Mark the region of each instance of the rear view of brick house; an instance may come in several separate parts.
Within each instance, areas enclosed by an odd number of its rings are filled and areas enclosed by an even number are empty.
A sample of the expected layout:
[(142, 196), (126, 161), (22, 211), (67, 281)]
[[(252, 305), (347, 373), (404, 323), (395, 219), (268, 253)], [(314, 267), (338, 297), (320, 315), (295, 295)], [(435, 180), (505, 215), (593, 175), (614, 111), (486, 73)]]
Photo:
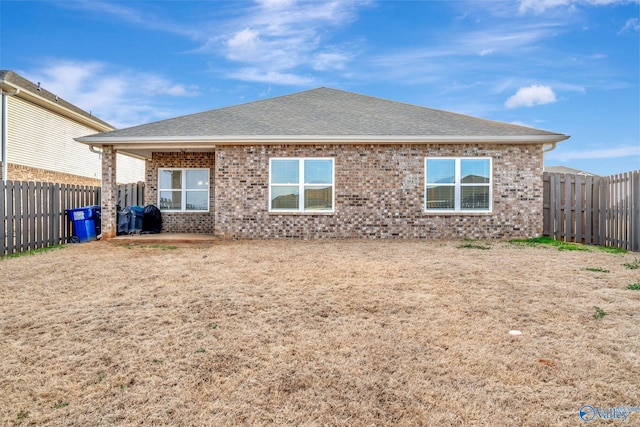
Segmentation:
[(111, 193), (116, 169), (115, 152), (146, 157), (146, 182), (145, 203), (159, 205), (163, 215), (163, 232), (210, 233), (222, 238), (505, 238), (538, 236), (542, 233), (543, 154), (569, 136), (542, 130), (481, 119), (328, 88), (321, 88), (76, 139), (81, 142), (103, 149), (103, 235), (115, 235), (115, 204)]

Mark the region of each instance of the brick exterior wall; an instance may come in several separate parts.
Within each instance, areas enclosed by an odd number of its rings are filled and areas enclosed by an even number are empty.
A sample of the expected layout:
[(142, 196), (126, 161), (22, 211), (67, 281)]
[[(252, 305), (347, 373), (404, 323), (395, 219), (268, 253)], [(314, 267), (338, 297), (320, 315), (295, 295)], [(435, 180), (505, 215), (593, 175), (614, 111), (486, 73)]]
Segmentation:
[[(542, 145), (367, 145), (358, 145), (280, 146), (219, 146), (214, 153), (154, 153), (152, 160), (147, 162), (147, 182), (146, 203), (157, 204), (157, 171), (159, 167), (210, 167), (211, 193), (210, 213), (163, 213), (164, 231), (213, 233), (220, 238), (284, 238), (305, 239), (328, 238), (432, 238), (436, 239), (459, 238), (505, 238), (541, 236), (543, 205), (542, 168), (543, 162)], [(491, 157), (493, 161), (493, 197), (491, 214), (433, 214), (424, 212), (424, 159), (431, 156), (468, 157)], [(269, 161), (270, 157), (335, 157), (335, 212), (331, 214), (284, 214), (268, 212)]]
[(215, 214), (214, 209), (214, 197), (215, 189), (213, 183), (215, 158), (214, 153), (207, 152), (201, 153), (174, 153), (154, 152), (151, 160), (147, 160), (145, 171), (146, 178), (145, 195), (145, 205), (152, 204), (158, 206), (158, 168), (208, 168), (210, 180), (210, 210), (206, 213), (199, 212), (189, 213), (182, 213), (162, 212), (162, 232), (197, 233), (214, 233)]
[(7, 176), (8, 180), (19, 181), (51, 182), (61, 184), (93, 186), (101, 186), (101, 180), (81, 176), (58, 172), (26, 166), (8, 163)]

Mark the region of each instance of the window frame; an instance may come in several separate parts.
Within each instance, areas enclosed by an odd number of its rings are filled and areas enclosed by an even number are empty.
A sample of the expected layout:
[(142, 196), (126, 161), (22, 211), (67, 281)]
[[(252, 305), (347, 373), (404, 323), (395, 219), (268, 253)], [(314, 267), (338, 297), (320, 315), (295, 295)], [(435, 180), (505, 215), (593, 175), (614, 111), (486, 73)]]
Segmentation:
[[(205, 213), (210, 212), (211, 196), (211, 187), (210, 183), (211, 177), (211, 173), (209, 168), (186, 168), (165, 167), (161, 168), (158, 168), (157, 189), (157, 200), (158, 206), (162, 212), (189, 213)], [(205, 171), (207, 174), (207, 189), (186, 189), (187, 175), (187, 171)], [(163, 171), (181, 171), (181, 186), (179, 189), (173, 188), (164, 188), (160, 187), (160, 176)], [(186, 209), (187, 193), (192, 193), (195, 192), (207, 192), (207, 206), (205, 210)], [(181, 205), (180, 209), (162, 209), (160, 201), (161, 199), (161, 193), (166, 191), (181, 192)]]
[[(432, 214), (485, 214), (493, 212), (493, 161), (492, 157), (425, 157), (424, 162), (424, 212)], [(489, 183), (461, 183), (461, 164), (463, 160), (485, 160), (489, 162)], [(429, 160), (454, 160), (454, 183), (429, 183), (427, 180), (428, 176), (427, 171), (427, 164)], [(454, 188), (454, 209), (439, 209), (427, 208), (428, 200), (427, 195), (428, 187), (433, 185), (444, 186), (449, 186)], [(462, 188), (467, 187), (488, 187), (489, 192), (488, 197), (488, 209), (464, 209), (461, 207), (462, 199)]]
[[(269, 162), (268, 205), (268, 212), (276, 214), (330, 214), (335, 213), (335, 158), (331, 157), (270, 157)], [(311, 184), (304, 183), (304, 163), (308, 160), (327, 160), (331, 162), (331, 183)], [(272, 209), (272, 190), (274, 186), (276, 187), (297, 186), (298, 190), (298, 209)], [(331, 209), (305, 209), (305, 187), (331, 187)], [(298, 183), (282, 183), (276, 184), (272, 183), (273, 173), (273, 161), (286, 161), (298, 161)]]

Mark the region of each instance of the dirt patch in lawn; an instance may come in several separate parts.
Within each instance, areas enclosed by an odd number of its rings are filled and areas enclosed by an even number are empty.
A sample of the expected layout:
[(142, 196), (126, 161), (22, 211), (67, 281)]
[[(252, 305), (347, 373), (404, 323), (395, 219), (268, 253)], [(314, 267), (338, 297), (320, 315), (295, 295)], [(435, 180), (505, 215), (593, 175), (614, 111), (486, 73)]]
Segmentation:
[[(54, 251), (0, 261), (0, 424), (7, 425), (332, 425), (579, 425), (581, 406), (604, 408), (640, 405), (640, 292), (626, 288), (640, 281), (640, 269), (628, 268), (640, 259), (640, 253), (614, 254), (598, 251), (562, 251), (546, 246), (535, 247), (504, 242), (343, 241), (331, 242), (241, 241), (223, 242), (204, 247), (124, 246), (101, 242), (68, 246)], [(640, 413), (630, 413), (626, 423), (640, 425)]]

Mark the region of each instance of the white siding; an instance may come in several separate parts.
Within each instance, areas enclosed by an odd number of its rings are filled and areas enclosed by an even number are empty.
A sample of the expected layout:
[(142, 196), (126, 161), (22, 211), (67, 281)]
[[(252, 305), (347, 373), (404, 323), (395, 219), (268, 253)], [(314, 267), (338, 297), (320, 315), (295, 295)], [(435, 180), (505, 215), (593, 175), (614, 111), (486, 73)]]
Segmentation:
[[(87, 145), (76, 142), (73, 138), (98, 133), (96, 129), (80, 124), (70, 119), (47, 110), (41, 107), (14, 96), (8, 98), (8, 129), (7, 162), (37, 168), (92, 178), (101, 179), (101, 160), (99, 154), (91, 152)], [(119, 156), (118, 161), (122, 166), (122, 180), (118, 169), (118, 182), (132, 182), (144, 180), (144, 161), (130, 158), (120, 161), (125, 156)]]
[(144, 172), (145, 162), (142, 160), (120, 154), (117, 154), (116, 162), (117, 161), (116, 167), (117, 181), (119, 183), (131, 183), (145, 180)]

